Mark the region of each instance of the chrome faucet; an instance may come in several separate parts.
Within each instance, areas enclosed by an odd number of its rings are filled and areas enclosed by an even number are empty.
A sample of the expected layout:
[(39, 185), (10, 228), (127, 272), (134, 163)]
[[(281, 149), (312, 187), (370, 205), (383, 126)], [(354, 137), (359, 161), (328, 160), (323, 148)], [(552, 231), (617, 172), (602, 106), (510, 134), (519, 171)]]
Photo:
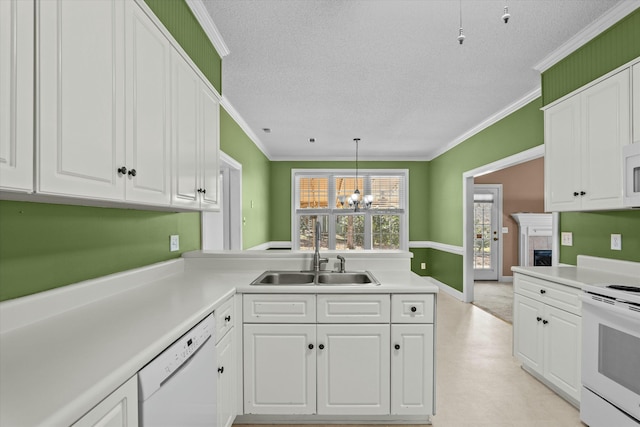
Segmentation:
[(345, 273), (345, 267), (346, 261), (344, 257), (340, 255), (337, 255), (337, 258), (340, 262), (339, 272), (341, 273)]
[(315, 226), (315, 238), (314, 242), (315, 250), (313, 260), (313, 270), (316, 271), (320, 271), (321, 264), (328, 263), (328, 258), (321, 258), (319, 251), (320, 242), (321, 224), (319, 221), (316, 221)]

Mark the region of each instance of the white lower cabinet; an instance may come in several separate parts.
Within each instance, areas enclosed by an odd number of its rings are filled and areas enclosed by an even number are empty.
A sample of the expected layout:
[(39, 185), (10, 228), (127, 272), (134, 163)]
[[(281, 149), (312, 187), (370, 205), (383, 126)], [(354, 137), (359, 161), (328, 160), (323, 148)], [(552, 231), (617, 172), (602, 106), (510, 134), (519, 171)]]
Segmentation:
[[(414, 415), (428, 417), (433, 413), (434, 362), (433, 351), (434, 330), (433, 323), (434, 295), (417, 295), (361, 294), (339, 295), (331, 294), (311, 295), (245, 294), (243, 298), (244, 336), (244, 413), (264, 415), (312, 415), (327, 416)], [(400, 312), (396, 317), (410, 324), (392, 324), (390, 320), (393, 309), (412, 313), (405, 316)]]
[(356, 415), (360, 414), (375, 415), (389, 414), (390, 404), (390, 324), (372, 325), (352, 324), (317, 325), (317, 340), (318, 344), (317, 357), (317, 413), (323, 415), (335, 414), (346, 415)]
[(581, 379), (581, 323), (579, 289), (552, 282), (548, 282), (516, 273), (514, 279), (513, 354), (528, 370), (568, 400), (575, 404), (580, 403)]
[(236, 395), (236, 384), (238, 372), (236, 358), (236, 345), (234, 325), (235, 324), (234, 303), (235, 305), (234, 296), (226, 301), (217, 309), (214, 312), (216, 328), (216, 353), (218, 366), (217, 369), (217, 427), (231, 427), (237, 414)]
[(433, 412), (434, 389), (434, 324), (392, 324), (391, 332), (391, 414), (397, 415), (408, 414), (414, 415), (429, 414)]
[(135, 375), (103, 400), (95, 407), (76, 422), (73, 427), (138, 427), (138, 388), (137, 375)]

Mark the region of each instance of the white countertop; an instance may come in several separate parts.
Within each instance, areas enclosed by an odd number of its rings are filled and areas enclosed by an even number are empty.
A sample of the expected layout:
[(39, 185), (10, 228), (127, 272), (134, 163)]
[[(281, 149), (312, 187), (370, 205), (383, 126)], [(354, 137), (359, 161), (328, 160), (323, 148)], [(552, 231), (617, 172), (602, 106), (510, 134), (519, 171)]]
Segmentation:
[[(136, 271), (87, 282), (21, 299), (3, 302), (0, 307), (3, 323), (0, 337), (0, 426), (54, 426), (71, 424), (128, 379), (169, 345), (236, 292), (339, 293), (437, 293), (437, 286), (407, 270), (393, 270), (388, 266), (370, 270), (383, 285), (376, 286), (248, 286), (266, 268), (259, 262), (250, 268), (224, 270), (201, 254), (192, 264), (184, 259), (171, 261), (171, 275), (148, 278), (153, 267), (146, 269), (145, 284), (136, 284)], [(57, 314), (48, 315), (41, 312), (54, 305)]]
[(608, 260), (592, 257), (578, 256), (578, 266), (526, 267), (515, 266), (510, 269), (515, 272), (542, 279), (581, 289), (586, 285), (614, 284), (635, 285), (640, 285), (639, 263), (615, 260)]

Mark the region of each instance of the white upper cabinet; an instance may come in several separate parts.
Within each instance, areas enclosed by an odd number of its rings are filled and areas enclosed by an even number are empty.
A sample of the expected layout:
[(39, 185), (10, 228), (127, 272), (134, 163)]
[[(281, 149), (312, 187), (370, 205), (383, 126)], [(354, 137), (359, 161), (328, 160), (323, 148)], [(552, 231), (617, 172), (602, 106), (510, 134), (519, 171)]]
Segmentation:
[(34, 3), (28, 1), (6, 0), (0, 2), (0, 189), (23, 192), (33, 192), (33, 103), (34, 23), (33, 19)]
[(38, 155), (37, 190), (42, 193), (117, 200), (123, 198), (126, 175), (118, 174), (118, 168), (125, 166), (124, 159), (124, 33), (123, 23), (124, 2), (108, 0), (81, 1), (65, 0), (37, 2), (38, 65), (37, 69), (39, 118), (37, 125)]
[(545, 211), (553, 211), (618, 209), (622, 207), (622, 147), (630, 142), (630, 82), (629, 69), (625, 69), (597, 83), (550, 107), (545, 110)]
[[(50, 195), (189, 209), (218, 209), (219, 96), (144, 4), (133, 1), (105, 0), (80, 1), (72, 0), (50, 0), (36, 3), (37, 64), (36, 79), (37, 83), (36, 162), (36, 192)], [(2, 136), (2, 154), (10, 158), (12, 145)]]
[(218, 194), (219, 110), (219, 102), (217, 97), (202, 80), (189, 63), (185, 62), (181, 55), (175, 51), (172, 60), (172, 79), (173, 159), (173, 191), (172, 204), (176, 206), (207, 209), (218, 209)]
[(170, 179), (171, 175), (170, 154), (170, 115), (169, 108), (170, 86), (170, 57), (172, 47), (167, 39), (135, 2), (130, 1), (126, 3), (126, 115), (127, 138), (126, 155), (127, 178), (126, 183), (126, 200), (130, 201), (168, 205), (170, 201)]
[(632, 86), (633, 96), (632, 110), (633, 118), (633, 143), (640, 143), (640, 63), (636, 63), (632, 68)]

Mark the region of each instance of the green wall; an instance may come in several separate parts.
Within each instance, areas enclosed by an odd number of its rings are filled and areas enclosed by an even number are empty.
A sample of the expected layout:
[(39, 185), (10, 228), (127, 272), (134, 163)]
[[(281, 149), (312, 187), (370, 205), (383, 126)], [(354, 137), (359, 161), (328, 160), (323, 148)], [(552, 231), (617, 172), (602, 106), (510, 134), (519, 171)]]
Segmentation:
[[(587, 255), (640, 262), (640, 211), (633, 211), (598, 212), (574, 213), (562, 213), (560, 220), (560, 231), (573, 232), (573, 246), (560, 246), (560, 262), (575, 265), (577, 255)], [(622, 234), (622, 250), (620, 251), (610, 249), (610, 234)]]
[[(271, 204), (270, 241), (291, 241), (291, 169), (355, 169), (355, 161), (275, 161), (271, 163), (270, 182), (272, 199)], [(428, 189), (427, 185), (429, 169), (429, 163), (425, 161), (416, 162), (408, 161), (366, 161), (358, 163), (361, 169), (409, 169), (409, 241), (424, 241), (429, 240), (427, 212), (428, 204)], [(412, 249), (414, 256), (411, 263), (413, 271), (421, 275), (426, 275), (428, 271), (420, 269), (420, 262), (427, 262), (426, 251), (419, 249)]]
[(242, 197), (243, 233), (243, 248), (247, 249), (269, 241), (270, 211), (270, 204), (272, 203), (269, 183), (270, 179), (270, 162), (267, 158), (226, 111), (221, 107), (220, 112), (220, 147), (223, 152), (242, 164)]
[(222, 62), (220, 57), (184, 0), (145, 0), (145, 2), (158, 18), (220, 94), (222, 93), (221, 72)]
[[(117, 272), (179, 257), (183, 251), (200, 249), (200, 213), (174, 213), (61, 205), (8, 201), (0, 201), (0, 300), (10, 299)], [(180, 238), (180, 251), (169, 252), (169, 238), (170, 234), (178, 234)]]
[[(430, 241), (459, 246), (463, 245), (463, 173), (534, 147), (543, 143), (543, 114), (540, 110), (542, 100), (538, 98), (431, 161), (428, 183), (429, 191), (429, 207), (428, 212)], [(427, 254), (427, 274), (462, 292), (463, 273), (462, 268), (462, 255), (451, 254), (431, 248)]]
[[(542, 89), (546, 105), (589, 82), (627, 63), (640, 55), (640, 8), (632, 13), (591, 41), (543, 73), (542, 78)], [(635, 261), (640, 261), (640, 211), (617, 211), (615, 212), (592, 212), (560, 213), (560, 231), (571, 231), (573, 235), (573, 246), (560, 246), (560, 263), (575, 264), (577, 255), (581, 254)], [(610, 234), (622, 234), (623, 251), (610, 251)]]
[(616, 68), (640, 56), (640, 9), (637, 9), (601, 34), (547, 70), (542, 75), (542, 90), (544, 105), (548, 104), (592, 81), (606, 74)]

